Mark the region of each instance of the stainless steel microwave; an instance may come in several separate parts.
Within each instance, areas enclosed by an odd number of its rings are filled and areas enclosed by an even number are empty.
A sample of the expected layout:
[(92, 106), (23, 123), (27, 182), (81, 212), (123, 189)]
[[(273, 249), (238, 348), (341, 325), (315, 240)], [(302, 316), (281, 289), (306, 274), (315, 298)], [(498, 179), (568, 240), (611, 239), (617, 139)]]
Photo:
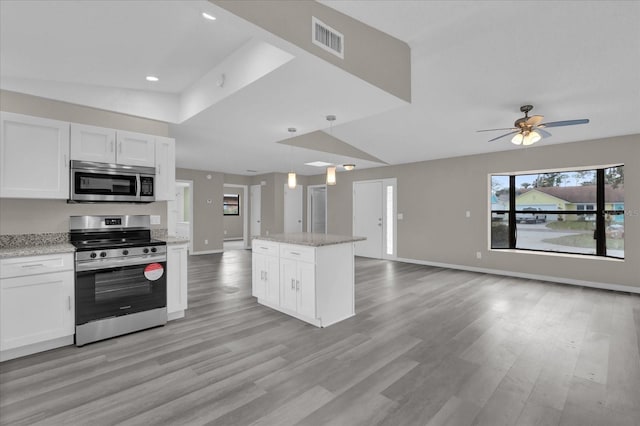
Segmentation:
[(147, 203), (155, 201), (155, 167), (147, 167), (119, 165), (115, 164), (71, 160), (70, 191), (70, 202), (122, 202)]

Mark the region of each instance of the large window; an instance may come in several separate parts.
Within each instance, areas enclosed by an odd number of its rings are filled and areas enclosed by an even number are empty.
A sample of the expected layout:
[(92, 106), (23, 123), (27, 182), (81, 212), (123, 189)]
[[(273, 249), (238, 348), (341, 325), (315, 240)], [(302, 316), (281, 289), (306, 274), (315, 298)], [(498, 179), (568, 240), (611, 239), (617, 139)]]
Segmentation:
[(578, 254), (624, 258), (624, 169), (622, 165), (612, 167), (565, 171), (561, 170), (542, 173), (491, 175), (491, 249), (515, 249)]

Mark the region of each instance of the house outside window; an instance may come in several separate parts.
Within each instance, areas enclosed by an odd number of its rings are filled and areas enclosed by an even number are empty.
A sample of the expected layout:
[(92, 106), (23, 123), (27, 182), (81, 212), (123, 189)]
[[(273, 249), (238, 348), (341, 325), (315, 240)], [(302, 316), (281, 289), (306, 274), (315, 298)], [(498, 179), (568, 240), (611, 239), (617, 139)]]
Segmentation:
[(624, 258), (624, 166), (619, 166), (578, 170), (564, 170), (491, 176), (491, 249), (510, 249), (577, 254)]

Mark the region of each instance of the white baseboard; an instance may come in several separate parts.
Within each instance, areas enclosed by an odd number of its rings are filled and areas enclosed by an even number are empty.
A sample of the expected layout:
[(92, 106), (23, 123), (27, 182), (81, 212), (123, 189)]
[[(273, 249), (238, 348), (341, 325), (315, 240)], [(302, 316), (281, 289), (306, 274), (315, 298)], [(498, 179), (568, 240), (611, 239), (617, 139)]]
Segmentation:
[(545, 281), (602, 289), (606, 290), (610, 290), (640, 294), (640, 287), (636, 287), (617, 284), (594, 282), (567, 278), (516, 272), (494, 269), (476, 267), (461, 265), (427, 261), (404, 258), (396, 258), (395, 260), (402, 262), (460, 270), (498, 275)]
[(190, 253), (190, 255), (196, 255), (213, 254), (222, 253), (223, 251), (223, 249), (215, 249), (217, 250), (199, 251), (195, 251)]

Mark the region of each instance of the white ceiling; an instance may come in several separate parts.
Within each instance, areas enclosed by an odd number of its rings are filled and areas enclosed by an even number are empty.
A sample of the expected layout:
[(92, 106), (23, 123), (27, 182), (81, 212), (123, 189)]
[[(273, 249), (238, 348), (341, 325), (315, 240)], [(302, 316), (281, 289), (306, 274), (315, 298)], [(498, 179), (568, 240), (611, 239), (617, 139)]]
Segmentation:
[[(640, 2), (584, 1), (545, 2), (509, 1), (320, 1), (326, 5), (409, 43), (412, 54), (412, 104), (407, 104), (205, 1), (0, 1), (0, 88), (18, 91), (172, 122), (170, 131), (177, 141), (178, 166), (242, 174), (289, 171), (290, 167), (305, 175), (320, 172), (302, 163), (319, 160), (336, 163), (355, 162), (360, 169), (378, 164), (276, 143), (288, 137), (287, 127), (298, 127), (298, 135), (322, 129), (365, 152), (393, 164), (517, 148), (506, 139), (488, 144), (487, 140), (502, 133), (476, 133), (477, 129), (510, 127), (521, 114), (518, 106), (529, 103), (548, 121), (589, 118), (591, 124), (549, 129), (553, 136), (536, 145), (570, 142), (619, 135), (640, 134)], [(218, 86), (222, 73), (247, 65), (251, 57), (237, 58), (247, 47), (262, 43), (290, 58), (273, 64), (273, 68), (241, 81), (235, 72), (226, 72), (223, 88)], [(195, 91), (199, 93), (202, 112), (181, 113)], [(200, 18), (202, 10), (219, 17), (214, 23)], [(328, 114), (338, 115), (332, 131), (324, 117)], [(147, 83), (144, 78), (148, 73), (160, 76), (159, 83)]]

